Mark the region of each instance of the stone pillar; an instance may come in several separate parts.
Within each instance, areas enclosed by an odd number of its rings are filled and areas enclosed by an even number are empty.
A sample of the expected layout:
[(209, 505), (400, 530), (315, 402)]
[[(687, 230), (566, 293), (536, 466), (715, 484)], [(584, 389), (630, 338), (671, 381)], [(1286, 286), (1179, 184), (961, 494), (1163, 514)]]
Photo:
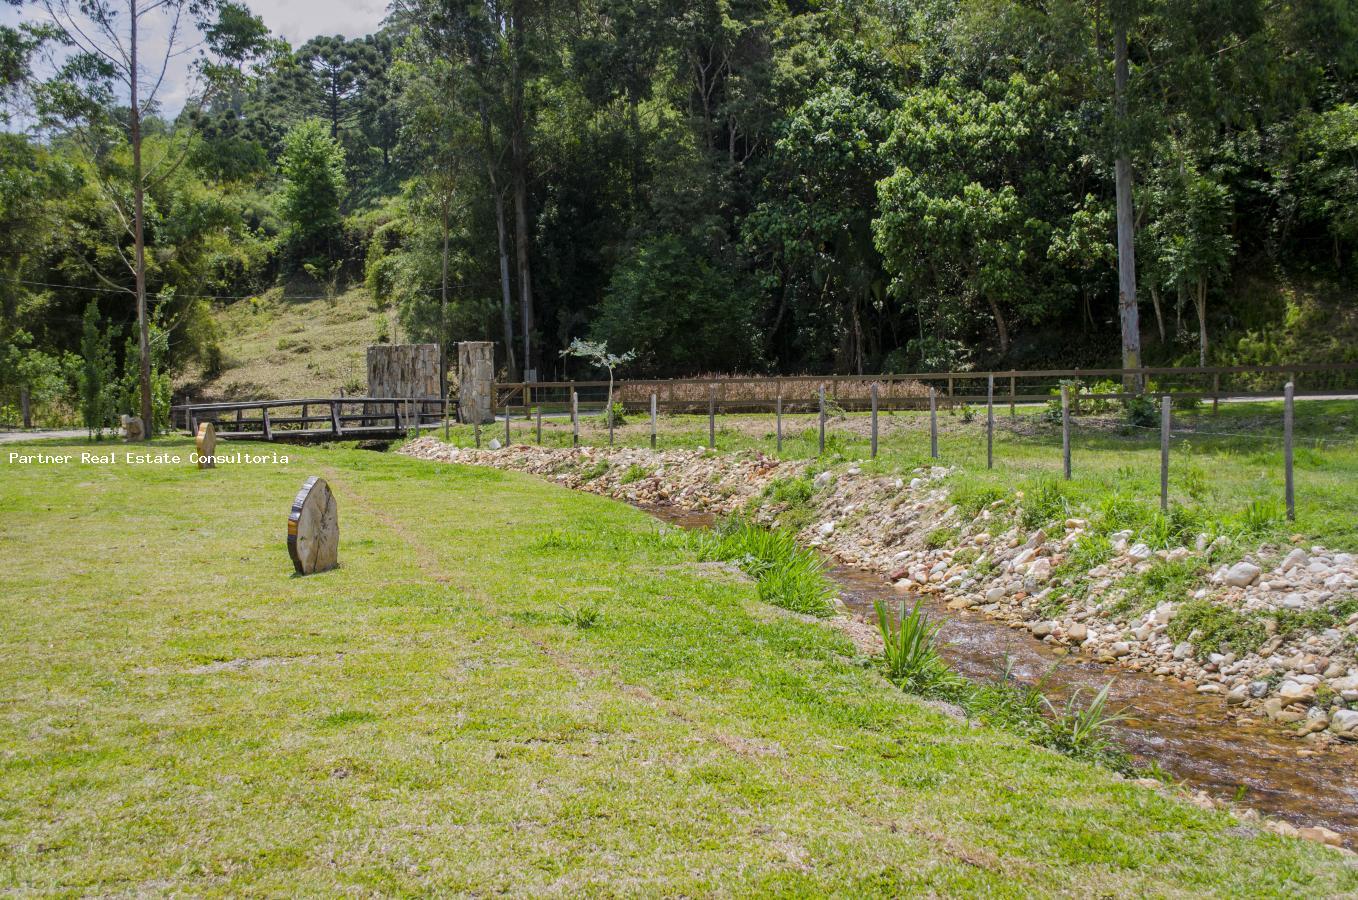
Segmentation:
[(492, 410), (492, 396), (494, 381), (494, 344), (490, 342), (459, 342), (458, 348), (459, 396), (457, 409), (459, 421), (465, 423), (487, 423), (493, 421)]

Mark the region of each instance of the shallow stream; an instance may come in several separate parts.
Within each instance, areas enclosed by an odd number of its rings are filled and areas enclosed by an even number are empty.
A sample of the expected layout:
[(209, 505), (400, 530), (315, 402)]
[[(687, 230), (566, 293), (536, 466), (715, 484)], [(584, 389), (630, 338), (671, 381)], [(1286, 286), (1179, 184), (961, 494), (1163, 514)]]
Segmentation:
[[(1078, 689), (1088, 699), (1114, 677), (1109, 707), (1127, 716), (1110, 728), (1117, 740), (1144, 763), (1154, 762), (1176, 779), (1219, 798), (1235, 799), (1265, 814), (1302, 826), (1320, 824), (1344, 835), (1347, 845), (1358, 845), (1358, 746), (1343, 745), (1308, 756), (1297, 755), (1311, 746), (1264, 720), (1250, 727), (1234, 724), (1220, 696), (1198, 694), (1192, 686), (1131, 670), (1115, 668), (1039, 640), (1027, 632), (977, 613), (948, 611), (939, 599), (920, 597), (930, 615), (946, 622), (940, 633), (944, 656), (957, 671), (976, 681), (998, 680), (1008, 659), (1014, 677), (1025, 683), (1035, 683), (1051, 670), (1042, 689), (1054, 702), (1063, 702)], [(875, 623), (874, 601), (884, 599), (897, 604), (902, 598), (880, 574), (835, 564), (826, 573), (838, 583), (843, 602), (856, 617)], [(671, 508), (647, 508), (648, 513), (685, 528), (712, 526), (714, 516)]]

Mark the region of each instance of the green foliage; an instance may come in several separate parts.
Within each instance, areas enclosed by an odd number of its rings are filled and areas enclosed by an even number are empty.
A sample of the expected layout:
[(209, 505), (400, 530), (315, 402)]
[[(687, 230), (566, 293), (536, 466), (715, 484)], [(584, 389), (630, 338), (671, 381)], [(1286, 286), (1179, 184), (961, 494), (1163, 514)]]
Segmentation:
[(81, 361), (79, 391), (82, 422), (92, 437), (102, 437), (103, 430), (115, 426), (115, 404), (113, 394), (115, 387), (115, 364), (112, 353), (113, 337), (111, 330), (101, 330), (99, 326), (100, 319), (97, 301), (90, 301), (85, 310), (82, 322)]
[(1199, 658), (1205, 659), (1210, 653), (1230, 651), (1242, 656), (1256, 651), (1267, 639), (1268, 633), (1260, 615), (1239, 612), (1206, 599), (1191, 599), (1179, 606), (1168, 626), (1167, 633), (1173, 641), (1192, 641)]
[(1071, 500), (1063, 483), (1053, 478), (1040, 478), (1025, 493), (1019, 507), (1021, 511), (1020, 521), (1024, 528), (1030, 530), (1063, 520), (1071, 515)]
[(338, 234), (341, 202), (346, 188), (344, 173), (345, 152), (319, 119), (307, 119), (292, 127), (284, 137), (280, 168), (283, 179), (281, 212), (290, 229), (294, 247), (303, 255), (312, 250), (327, 250)]
[(1286, 513), (1281, 503), (1275, 500), (1257, 499), (1250, 502), (1242, 511), (1234, 523), (1246, 536), (1251, 537), (1268, 534), (1283, 524)]
[(1126, 592), (1116, 604), (1105, 611), (1116, 616), (1134, 615), (1166, 602), (1178, 603), (1185, 600), (1200, 581), (1203, 574), (1201, 562), (1191, 557), (1187, 559), (1175, 561), (1159, 560), (1144, 572), (1129, 577), (1121, 583), (1120, 588)]
[(1111, 748), (1105, 731), (1109, 726), (1127, 717), (1122, 713), (1110, 713), (1107, 709), (1108, 698), (1113, 684), (1111, 680), (1085, 704), (1080, 703), (1080, 689), (1076, 690), (1062, 707), (1055, 706), (1048, 698), (1042, 698), (1052, 716), (1045, 744), (1067, 755), (1082, 758), (1097, 756)]
[(926, 696), (936, 696), (960, 684), (960, 678), (949, 669), (936, 648), (936, 637), (943, 623), (930, 620), (920, 604), (916, 604), (907, 616), (903, 601), (894, 620), (888, 603), (879, 599), (875, 604), (878, 628), (884, 644), (883, 659), (885, 672), (888, 678), (904, 690)]
[(1127, 424), (1134, 427), (1151, 428), (1158, 426), (1160, 419), (1160, 410), (1159, 405), (1155, 399), (1144, 394), (1134, 396), (1124, 399), (1124, 411)]
[(930, 531), (926, 536), (924, 543), (927, 549), (940, 549), (946, 547), (955, 542), (959, 535), (959, 530), (956, 528), (940, 528)]
[(650, 472), (643, 466), (634, 463), (629, 466), (620, 479), (620, 483), (624, 485), (631, 484), (644, 479), (649, 476)]
[(762, 601), (796, 612), (823, 617), (833, 614), (834, 588), (823, 572), (824, 564), (814, 552), (800, 546), (793, 531), (782, 529), (764, 529), (747, 520), (729, 520), (711, 531), (693, 533), (693, 544), (701, 559), (732, 562), (757, 581), (758, 595)]
[(664, 235), (632, 247), (614, 270), (592, 330), (602, 342), (634, 347), (636, 357), (652, 373), (667, 374), (740, 369), (754, 360), (753, 294), (749, 285), (726, 263), (711, 258), (702, 242), (680, 235)]
[(586, 482), (591, 481), (601, 476), (610, 469), (610, 463), (605, 459), (601, 458), (581, 469), (580, 475), (582, 482)]
[(958, 506), (964, 517), (969, 519), (976, 518), (983, 510), (1006, 498), (1006, 491), (999, 486), (973, 480), (969, 481), (955, 481), (950, 486), (949, 491), (952, 502)]
[(575, 606), (568, 606), (564, 604), (557, 604), (563, 623), (581, 630), (591, 629), (597, 625), (601, 615), (599, 607), (591, 602)]

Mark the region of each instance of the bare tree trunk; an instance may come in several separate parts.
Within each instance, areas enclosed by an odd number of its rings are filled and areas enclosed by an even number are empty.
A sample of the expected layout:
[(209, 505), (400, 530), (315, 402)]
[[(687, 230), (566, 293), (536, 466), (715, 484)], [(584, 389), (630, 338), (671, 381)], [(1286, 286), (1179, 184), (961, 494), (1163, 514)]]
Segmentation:
[(517, 371), (512, 316), (512, 291), (507, 244), (507, 228), (504, 207), (504, 192), (499, 186), (495, 165), (495, 155), (488, 112), (483, 100), (480, 105), (484, 149), (489, 183), (494, 197), (497, 234), (497, 245), (501, 286), (501, 306), (506, 354), (506, 363), (510, 380), (515, 380)]
[(138, 17), (137, 0), (129, 0), (129, 41), (130, 131), (133, 160), (135, 283), (139, 338), (141, 406), (144, 439), (149, 441), (154, 431), (148, 322), (146, 300), (144, 231), (144, 194), (141, 129), (138, 87)]
[(995, 322), (997, 328), (1000, 345), (1001, 356), (1007, 355), (1010, 345), (1010, 339), (1006, 321), (1000, 308), (992, 296), (987, 295), (986, 299)]
[[(1133, 369), (1141, 367), (1140, 339), (1136, 284), (1131, 160), (1126, 149), (1121, 147), (1115, 161), (1116, 218), (1119, 270), (1119, 308), (1121, 321), (1123, 369)], [(1129, 72), (1127, 37), (1127, 21), (1115, 22), (1115, 104), (1117, 121), (1125, 128), (1126, 118), (1126, 95)], [(1137, 391), (1141, 390), (1141, 379), (1135, 375), (1124, 378), (1125, 387)]]
[(449, 247), (450, 217), (449, 201), (445, 193), (442, 211), (442, 243), (439, 354), (439, 368), (440, 396), (447, 397), (447, 341), (448, 337), (447, 320), (448, 298)]
[(1195, 303), (1199, 325), (1200, 366), (1205, 367), (1207, 363), (1208, 337), (1207, 331), (1206, 314), (1207, 284), (1205, 279), (1199, 279), (1196, 285)]
[(502, 301), (501, 308), (506, 350), (506, 358), (510, 379), (514, 381), (518, 370), (514, 348), (513, 306), (509, 256), (507, 242), (507, 226), (504, 207), (504, 193), (497, 190), (495, 197), (495, 207)]
[(521, 3), (515, 3), (510, 58), (511, 100), (511, 128), (510, 143), (512, 188), (514, 195), (515, 239), (516, 263), (520, 297), (520, 321), (522, 333), (523, 365), (525, 370), (533, 368), (532, 335), (534, 324), (532, 288), (529, 258), (529, 233), (527, 217), (527, 151), (523, 80), (520, 55), (523, 51), (525, 16), (521, 9)]
[(1165, 344), (1167, 339), (1165, 325), (1158, 287), (1153, 283), (1149, 288), (1152, 300), (1154, 312), (1156, 317), (1159, 337), (1161, 344)]

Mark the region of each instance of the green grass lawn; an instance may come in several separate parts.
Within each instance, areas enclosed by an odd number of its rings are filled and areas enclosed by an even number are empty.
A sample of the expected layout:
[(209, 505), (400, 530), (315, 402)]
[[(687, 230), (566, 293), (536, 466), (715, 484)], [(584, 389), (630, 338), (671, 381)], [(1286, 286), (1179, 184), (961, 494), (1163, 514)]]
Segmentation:
[[(431, 893), (798, 894), (1336, 895), (1358, 891), (1358, 871), (1332, 850), (1251, 830), (993, 730), (958, 723), (890, 687), (835, 630), (758, 604), (753, 585), (701, 566), (638, 510), (515, 475), (340, 448), (295, 450), (287, 467), (10, 465), (5, 447), (0, 467), (0, 892), (74, 894), (427, 894)], [(342, 569), (293, 578), (284, 543), (287, 505), (307, 474), (328, 476), (340, 502)], [(593, 627), (577, 628), (562, 611), (590, 604), (601, 612)], [(157, 442), (187, 455), (186, 440)], [(85, 450), (47, 443), (47, 454)]]
[[(1278, 521), (1258, 537), (1285, 538), (1296, 531), (1338, 549), (1358, 549), (1358, 402), (1299, 400), (1296, 405), (1295, 446), (1297, 521), (1283, 522), (1282, 403), (1223, 404), (1215, 415), (1207, 404), (1198, 411), (1175, 411), (1170, 474), (1170, 501), (1196, 511), (1200, 518), (1221, 521), (1240, 517), (1256, 500), (1271, 508)], [(1062, 475), (1061, 428), (1044, 422), (1039, 408), (1021, 407), (1012, 419), (1006, 407), (997, 407), (993, 470), (986, 470), (985, 410), (981, 406), (967, 423), (959, 411), (940, 410), (940, 464), (959, 467), (952, 483), (972, 487), (1031, 488)], [(1096, 507), (1112, 494), (1152, 511), (1160, 505), (1160, 437), (1158, 428), (1121, 428), (1119, 408), (1097, 422), (1076, 418), (1072, 443), (1073, 481), (1063, 491), (1073, 506)], [(863, 471), (900, 472), (931, 463), (928, 413), (906, 411), (880, 415), (879, 457)], [(773, 415), (730, 415), (717, 417), (718, 450), (756, 449), (776, 453)], [(829, 420), (826, 461), (868, 460), (870, 453), (868, 415), (856, 413)], [(707, 416), (662, 416), (658, 445), (661, 449), (705, 447), (708, 439)], [(785, 415), (782, 458), (816, 458), (819, 448), (815, 414)], [(649, 446), (650, 426), (646, 415), (636, 415), (614, 433), (617, 446)], [(570, 446), (570, 422), (548, 420), (544, 423), (544, 445)], [(585, 421), (581, 443), (607, 446), (608, 434), (592, 417)], [(534, 423), (515, 417), (511, 429), (515, 442), (535, 442)], [(451, 430), (453, 442), (468, 446), (474, 442), (471, 428), (461, 425)], [(503, 422), (482, 428), (483, 446), (492, 436), (504, 440)]]

